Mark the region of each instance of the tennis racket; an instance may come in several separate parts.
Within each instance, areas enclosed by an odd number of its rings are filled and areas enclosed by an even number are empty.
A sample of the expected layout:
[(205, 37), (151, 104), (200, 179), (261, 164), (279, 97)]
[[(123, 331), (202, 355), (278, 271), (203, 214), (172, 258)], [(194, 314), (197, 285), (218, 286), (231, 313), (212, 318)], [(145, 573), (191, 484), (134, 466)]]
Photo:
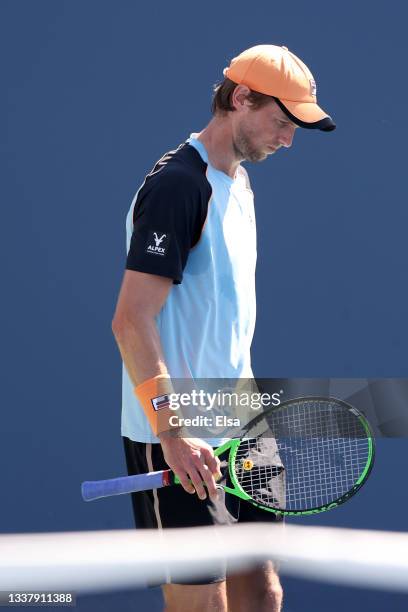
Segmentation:
[[(239, 497), (266, 511), (284, 515), (304, 515), (326, 511), (338, 506), (351, 498), (367, 480), (373, 465), (375, 452), (374, 439), (370, 426), (364, 415), (348, 403), (334, 398), (316, 397), (303, 397), (284, 402), (259, 414), (243, 427), (241, 436), (230, 440), (215, 450), (215, 455), (227, 461), (229, 478), (222, 487), (226, 492)], [(99, 481), (83, 482), (82, 494), (84, 501), (90, 501), (98, 498), (153, 489), (180, 484), (176, 474), (169, 470)]]

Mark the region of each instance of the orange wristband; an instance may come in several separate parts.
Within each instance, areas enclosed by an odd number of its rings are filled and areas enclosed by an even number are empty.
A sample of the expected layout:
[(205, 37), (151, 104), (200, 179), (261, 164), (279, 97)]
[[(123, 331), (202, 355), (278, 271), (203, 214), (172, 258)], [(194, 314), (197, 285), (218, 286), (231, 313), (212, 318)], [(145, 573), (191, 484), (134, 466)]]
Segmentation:
[(158, 375), (147, 380), (135, 387), (134, 392), (141, 405), (147, 417), (155, 435), (157, 435), (164, 431), (167, 431), (173, 428), (169, 422), (169, 417), (175, 414), (169, 407), (170, 401), (168, 396), (174, 392), (170, 377), (166, 375)]

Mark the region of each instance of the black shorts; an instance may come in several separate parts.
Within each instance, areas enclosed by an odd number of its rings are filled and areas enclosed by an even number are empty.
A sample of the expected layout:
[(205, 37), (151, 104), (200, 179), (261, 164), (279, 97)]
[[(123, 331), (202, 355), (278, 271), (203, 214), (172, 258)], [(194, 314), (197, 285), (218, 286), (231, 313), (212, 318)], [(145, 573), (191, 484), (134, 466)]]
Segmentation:
[[(203, 526), (219, 524), (253, 522), (282, 521), (282, 518), (270, 512), (266, 512), (245, 501), (227, 493), (223, 493), (224, 497), (216, 508), (210, 500), (200, 500), (197, 495), (188, 494), (181, 486), (163, 488), (152, 491), (132, 493), (132, 503), (136, 528), (169, 528)], [(129, 476), (168, 468), (163, 456), (161, 445), (157, 443), (153, 444), (137, 442), (123, 437), (128, 472)], [(183, 584), (206, 584), (223, 581), (226, 577), (226, 566), (215, 567), (212, 574), (200, 580), (183, 581)], [(171, 577), (166, 575), (161, 582), (172, 582)]]

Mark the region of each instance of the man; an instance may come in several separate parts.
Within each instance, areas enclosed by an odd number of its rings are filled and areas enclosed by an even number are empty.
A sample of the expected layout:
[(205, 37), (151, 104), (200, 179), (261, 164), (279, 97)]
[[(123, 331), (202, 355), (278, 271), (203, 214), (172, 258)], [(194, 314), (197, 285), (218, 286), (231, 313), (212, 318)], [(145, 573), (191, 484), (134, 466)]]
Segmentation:
[[(149, 174), (133, 200), (127, 219), (127, 265), (113, 323), (113, 330), (124, 362), (122, 428), (129, 474), (163, 469), (168, 466), (179, 476), (182, 486), (132, 495), (136, 526), (164, 528), (213, 524), (212, 502), (217, 502), (216, 480), (220, 475), (220, 465), (209, 442), (176, 435), (170, 426), (166, 396), (173, 391), (172, 378), (252, 378), (250, 351), (255, 322), (255, 278), (256, 242), (253, 196), (247, 174), (240, 161), (262, 161), (282, 147), (291, 147), (295, 130), (299, 127), (328, 131), (335, 128), (333, 121), (316, 103), (316, 84), (307, 66), (284, 46), (260, 45), (244, 51), (224, 71), (225, 80), (216, 87), (212, 107), (214, 117), (201, 132), (193, 134), (179, 148), (164, 155)], [(268, 563), (249, 572), (227, 577), (224, 568), (217, 568), (204, 580), (175, 585), (169, 576), (163, 590), (167, 610), (171, 612), (265, 610), (280, 611), (282, 591), (272, 564)], [(264, 520), (271, 516), (244, 502), (235, 506), (226, 500), (230, 512), (238, 522)]]

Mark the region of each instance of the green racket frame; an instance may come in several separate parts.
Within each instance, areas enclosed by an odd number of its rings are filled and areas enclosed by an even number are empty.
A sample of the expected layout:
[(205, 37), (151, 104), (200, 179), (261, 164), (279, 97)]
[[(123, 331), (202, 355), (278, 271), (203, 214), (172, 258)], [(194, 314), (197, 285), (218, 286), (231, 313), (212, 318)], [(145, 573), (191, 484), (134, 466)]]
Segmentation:
[[(230, 478), (233, 486), (220, 485), (226, 492), (236, 496), (267, 512), (271, 512), (279, 516), (294, 516), (309, 515), (330, 510), (335, 508), (347, 501), (359, 490), (366, 481), (370, 473), (373, 466), (375, 454), (375, 448), (373, 434), (369, 425), (365, 417), (355, 408), (342, 400), (331, 397), (312, 396), (306, 397), (295, 398), (282, 403), (261, 414), (250, 422), (244, 429), (247, 430), (260, 420), (272, 412), (283, 408), (287, 405), (302, 401), (332, 401), (338, 404), (342, 404), (356, 416), (357, 416), (367, 435), (368, 447), (368, 454), (366, 464), (360, 476), (351, 489), (344, 494), (335, 501), (329, 504), (320, 506), (314, 509), (298, 510), (279, 510), (261, 505), (256, 502), (243, 490), (238, 481), (235, 469), (235, 461), (238, 449), (242, 438), (231, 439), (219, 447), (214, 451), (214, 455), (218, 457), (229, 450), (228, 466)], [(175, 474), (174, 479), (174, 484), (181, 484), (178, 478)]]

